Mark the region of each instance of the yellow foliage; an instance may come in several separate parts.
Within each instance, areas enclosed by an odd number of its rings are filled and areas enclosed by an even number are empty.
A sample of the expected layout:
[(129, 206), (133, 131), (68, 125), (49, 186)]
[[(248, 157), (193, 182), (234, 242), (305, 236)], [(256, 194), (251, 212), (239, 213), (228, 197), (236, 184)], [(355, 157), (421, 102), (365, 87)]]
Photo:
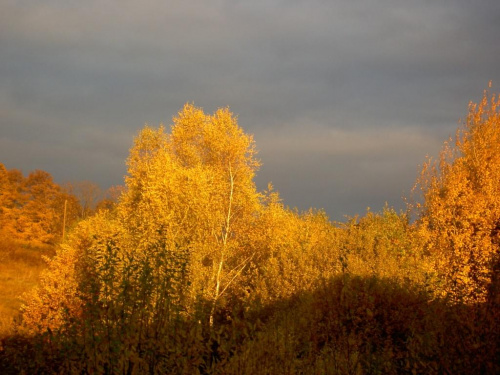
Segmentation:
[(432, 259), (424, 254), (422, 250), (423, 242), (421, 236), (416, 227), (410, 225), (406, 214), (398, 213), (386, 205), (382, 212), (376, 213), (369, 211), (363, 218), (354, 217), (342, 225), (343, 231), (340, 241), (343, 272), (366, 277), (376, 277), (397, 280), (400, 284), (409, 283), (422, 286), (429, 290), (434, 288), (436, 280)]
[[(129, 154), (126, 187), (112, 211), (103, 210), (79, 223), (49, 261), (38, 288), (24, 296), (24, 328), (31, 333), (42, 333), (26, 340), (34, 346), (0, 353), (0, 372), (8, 362), (8, 372), (59, 373), (436, 373), (496, 373), (499, 336), (497, 304), (451, 304), (435, 295), (438, 291), (465, 300), (482, 300), (498, 266), (499, 176), (498, 135), (491, 130), (498, 128), (497, 102), (472, 107), (467, 126), (460, 132), (455, 148), (446, 146), (439, 165), (426, 164), (420, 182), (425, 200), (418, 223), (412, 225), (406, 215), (385, 207), (381, 213), (370, 213), (342, 224), (331, 223), (323, 211), (310, 210), (302, 213), (285, 207), (271, 185), (266, 192), (258, 193), (252, 180), (259, 166), (252, 137), (240, 130), (236, 119), (226, 107), (209, 116), (189, 103), (177, 114), (169, 131), (147, 127), (140, 131)], [(0, 167), (0, 184), (11, 186), (8, 194), (0, 195), (1, 208), (0, 221), (15, 217), (22, 229), (29, 226), (13, 214), (27, 204), (9, 181), (17, 181), (20, 173), (8, 173)], [(8, 361), (28, 352), (34, 353), (32, 361)]]
[(51, 259), (46, 259), (48, 263), (48, 268), (42, 271), (40, 279), (40, 285), (23, 295), (24, 303), (21, 308), (23, 315), (23, 326), (29, 333), (42, 332), (48, 329), (54, 330), (58, 328), (70, 317), (78, 317), (81, 309), (80, 303), (77, 292), (77, 283), (75, 277), (75, 248), (67, 245), (61, 245), (55, 257)]
[(264, 208), (258, 224), (264, 235), (262, 239), (255, 244), (259, 249), (259, 257), (256, 261), (256, 268), (251, 281), (253, 295), (249, 296), (249, 301), (257, 300), (261, 303), (269, 303), (277, 300), (289, 298), (302, 291), (314, 289), (321, 281), (341, 272), (341, 265), (339, 259), (337, 228), (333, 227), (324, 213), (320, 211), (316, 212), (311, 210), (301, 214), (295, 211), (287, 210), (278, 202), (271, 202), (268, 206)]
[(437, 255), (436, 267), (445, 281), (444, 292), (456, 300), (475, 301), (484, 301), (494, 276), (494, 265), (498, 262), (500, 237), (500, 118), (499, 109), (500, 99), (493, 94), (490, 98), (486, 90), (480, 104), (470, 104), (468, 117), (463, 127), (458, 130), (454, 145), (449, 142), (445, 144), (438, 163), (430, 160), (425, 164), (418, 182), (424, 201), (421, 207), (420, 225), (422, 233), (428, 238), (428, 251)]
[(189, 258), (187, 268), (191, 285), (186, 292), (192, 300), (201, 297), (210, 300), (213, 308), (221, 296), (246, 267), (252, 255), (245, 251), (241, 241), (258, 207), (259, 195), (256, 191), (253, 178), (259, 163), (255, 158), (255, 148), (252, 137), (245, 134), (238, 125), (236, 119), (228, 109), (219, 109), (212, 115), (207, 115), (199, 108), (187, 103), (174, 119), (171, 134), (165, 134), (163, 126), (156, 130), (146, 127), (136, 139), (128, 160), (129, 174), (126, 180), (127, 189), (118, 207), (119, 214), (135, 241), (134, 246), (138, 251), (145, 251), (159, 241), (167, 250), (187, 253)]
[[(75, 306), (100, 304), (105, 307), (122, 292), (125, 285), (134, 293), (147, 293), (144, 315), (153, 317), (158, 303), (166, 298), (188, 314), (193, 314), (195, 305), (205, 305), (212, 325), (216, 307), (249, 267), (251, 259), (256, 255), (248, 245), (251, 231), (258, 214), (260, 196), (255, 189), (253, 176), (260, 163), (256, 160), (253, 139), (239, 128), (236, 119), (228, 109), (220, 109), (213, 115), (205, 115), (201, 109), (186, 105), (175, 119), (171, 134), (166, 134), (164, 128), (154, 129), (146, 126), (136, 138), (128, 160), (128, 173), (125, 190), (113, 214), (104, 212), (82, 222), (50, 262), (48, 271), (43, 275), (40, 288), (32, 292), (24, 309), (26, 325), (54, 328), (63, 321), (62, 315), (68, 312), (69, 298), (73, 298)], [(63, 273), (68, 284), (62, 284), (59, 280)], [(72, 306), (69, 316), (78, 310)]]

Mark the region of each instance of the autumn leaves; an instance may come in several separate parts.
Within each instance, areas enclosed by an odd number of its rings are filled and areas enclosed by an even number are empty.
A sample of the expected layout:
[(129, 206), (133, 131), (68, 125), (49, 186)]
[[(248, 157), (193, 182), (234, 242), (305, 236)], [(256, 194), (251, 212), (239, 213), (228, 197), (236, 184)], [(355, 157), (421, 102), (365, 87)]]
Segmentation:
[(498, 112), (500, 98), (488, 95), (486, 91), (480, 104), (471, 104), (468, 117), (463, 127), (458, 130), (454, 146), (451, 142), (446, 142), (438, 162), (429, 161), (425, 166), (418, 182), (424, 199), (423, 203), (419, 205), (420, 211), (419, 225), (422, 233), (428, 240), (426, 248), (429, 253), (437, 257), (436, 266), (437, 271), (444, 281), (442, 292), (457, 301), (484, 301), (487, 297), (489, 285), (495, 277), (493, 271), (499, 260), (498, 226), (500, 222), (500, 116)]
[(137, 242), (133, 246), (137, 251), (146, 250), (160, 241), (168, 251), (187, 252), (186, 269), (190, 286), (182, 288), (183, 293), (194, 299), (203, 298), (210, 301), (210, 321), (212, 325), (216, 303), (235, 281), (252, 258), (241, 241), (255, 217), (259, 207), (259, 196), (253, 182), (253, 176), (259, 164), (255, 157), (255, 148), (252, 138), (243, 132), (228, 109), (220, 109), (213, 115), (205, 115), (202, 110), (187, 104), (175, 119), (171, 134), (165, 134), (163, 127), (156, 130), (145, 128), (136, 140), (129, 159), (129, 176), (127, 180), (127, 189), (118, 208), (120, 217)]
[[(301, 317), (282, 323), (294, 302), (314, 319), (324, 316), (317, 311), (336, 311), (326, 325), (337, 328), (340, 336), (329, 344), (333, 352), (353, 373), (362, 368), (357, 356), (365, 355), (367, 370), (379, 359), (368, 347), (385, 348), (387, 368), (402, 369), (392, 358), (395, 351), (427, 369), (441, 364), (422, 362), (430, 346), (446, 351), (437, 338), (445, 330), (440, 317), (406, 319), (409, 301), (418, 305), (424, 315), (437, 313), (463, 321), (462, 312), (479, 306), (477, 312), (487, 323), (498, 318), (487, 308), (470, 303), (496, 299), (499, 266), (500, 188), (500, 120), (497, 98), (485, 96), (480, 105), (472, 106), (466, 124), (458, 131), (456, 145), (446, 144), (438, 164), (427, 163), (417, 183), (424, 201), (416, 205), (417, 221), (411, 222), (406, 215), (385, 207), (381, 213), (373, 213), (341, 223), (331, 223), (323, 212), (311, 210), (302, 214), (284, 207), (276, 191), (257, 192), (253, 179), (259, 165), (252, 137), (244, 133), (229, 109), (218, 109), (212, 116), (187, 103), (174, 119), (171, 132), (145, 127), (135, 139), (127, 164), (126, 186), (117, 205), (84, 219), (73, 229), (44, 272), (39, 287), (24, 297), (24, 328), (31, 332), (57, 332), (60, 348), (73, 347), (84, 360), (77, 363), (87, 372), (167, 371), (191, 374), (194, 368), (204, 372), (242, 360), (255, 343), (275, 340), (277, 330), (296, 330), (298, 336), (303, 333)], [(384, 326), (394, 312), (402, 339), (380, 342), (379, 334), (363, 336), (375, 326), (384, 336), (395, 327)], [(428, 335), (415, 329), (428, 318), (435, 326)], [(497, 336), (498, 331), (481, 322), (476, 331)], [(323, 358), (311, 345), (311, 369)], [(349, 327), (352, 321), (364, 329), (355, 340)], [(387, 299), (394, 302), (394, 311), (387, 311), (383, 302)], [(72, 366), (78, 365), (67, 356), (62, 361)], [(413, 335), (424, 335), (408, 347)], [(261, 320), (275, 322), (262, 328)], [(293, 342), (304, 353), (303, 342)], [(325, 289), (324, 299), (315, 295)], [(365, 342), (370, 342), (365, 352), (361, 353)], [(300, 357), (292, 352), (292, 363)]]
[(53, 181), (52, 176), (44, 171), (38, 170), (31, 173), (25, 178), (19, 170), (7, 170), (4, 165), (0, 163), (0, 235), (25, 242), (36, 244), (54, 243), (61, 240), (65, 202), (67, 202), (67, 224), (73, 223), (78, 217), (80, 205), (76, 197), (68, 193)]

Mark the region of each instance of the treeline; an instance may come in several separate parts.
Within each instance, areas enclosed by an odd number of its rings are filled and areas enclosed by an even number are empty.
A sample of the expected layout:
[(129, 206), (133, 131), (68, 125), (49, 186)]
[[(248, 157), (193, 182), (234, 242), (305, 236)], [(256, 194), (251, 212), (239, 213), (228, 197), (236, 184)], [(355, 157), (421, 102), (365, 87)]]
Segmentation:
[(39, 286), (24, 296), (23, 317), (16, 335), (4, 340), (0, 361), (6, 371), (77, 373), (282, 374), (301, 373), (332, 374), (497, 373), (500, 369), (499, 289), (500, 157), (498, 98), (485, 95), (483, 102), (470, 108), (470, 115), (457, 137), (456, 145), (446, 145), (438, 165), (428, 162), (416, 185), (424, 201), (415, 203), (406, 214), (389, 208), (341, 223), (331, 223), (323, 211), (298, 212), (285, 207), (271, 185), (266, 192), (257, 192), (253, 179), (259, 165), (252, 137), (244, 133), (229, 109), (219, 109), (212, 116), (191, 105), (186, 105), (173, 120), (172, 130), (144, 128), (135, 139), (128, 161), (126, 184), (117, 204), (77, 223), (44, 272)]
[(32, 172), (25, 178), (20, 171), (15, 169), (7, 170), (5, 166), (0, 163), (0, 229), (2, 237), (7, 237), (17, 240), (39, 244), (55, 243), (61, 240), (66, 205), (66, 215), (68, 226), (77, 220), (80, 209), (79, 202), (75, 196), (67, 192), (54, 182), (51, 175), (45, 171), (37, 170)]
[(97, 185), (88, 181), (82, 181), (60, 185), (54, 182), (52, 177), (47, 171), (35, 170), (24, 177), (21, 171), (16, 169), (8, 169), (0, 162), (0, 236), (9, 240), (33, 245), (46, 244), (55, 244), (61, 241), (64, 232), (63, 226), (70, 228), (78, 221), (91, 215), (100, 209), (108, 209), (112, 207), (120, 191), (120, 187), (113, 187), (103, 194)]

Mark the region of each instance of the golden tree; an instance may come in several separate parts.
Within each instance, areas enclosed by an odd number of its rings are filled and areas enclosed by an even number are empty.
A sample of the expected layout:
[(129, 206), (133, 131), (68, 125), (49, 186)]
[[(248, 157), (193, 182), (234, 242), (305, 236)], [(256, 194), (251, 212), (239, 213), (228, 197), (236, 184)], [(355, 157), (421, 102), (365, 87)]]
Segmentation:
[[(45, 258), (48, 265), (46, 269), (42, 271), (39, 285), (23, 295), (24, 303), (21, 308), (23, 313), (23, 326), (30, 332), (43, 331), (48, 328), (55, 331), (72, 318), (82, 319), (83, 310), (88, 299), (104, 294), (100, 289), (95, 293), (88, 293), (88, 283), (98, 283), (108, 276), (109, 268), (103, 271), (99, 270), (99, 266), (90, 269), (89, 265), (97, 258), (103, 259), (109, 251), (111, 243), (125, 241), (126, 235), (120, 226), (107, 212), (102, 212), (80, 222), (70, 233), (65, 243), (59, 245), (53, 258)], [(100, 285), (102, 289), (108, 288), (109, 283), (117, 283), (121, 281), (121, 277), (115, 277), (105, 285)], [(116, 272), (123, 271), (122, 267), (114, 267)], [(120, 263), (120, 259), (115, 259), (114, 263)], [(104, 299), (110, 296), (105, 294)], [(119, 237), (119, 241), (115, 239)]]
[[(174, 120), (171, 134), (167, 134), (162, 126), (158, 129), (146, 127), (139, 133), (130, 152), (126, 187), (114, 212), (99, 214), (82, 222), (61, 248), (37, 291), (28, 296), (25, 306), (26, 319), (32, 327), (36, 316), (44, 317), (43, 310), (64, 311), (70, 302), (65, 297), (57, 296), (58, 259), (79, 259), (78, 265), (65, 261), (64, 265), (79, 291), (74, 297), (81, 300), (70, 304), (78, 306), (106, 306), (107, 312), (121, 297), (128, 299), (119, 308), (126, 315), (139, 306), (142, 316), (139, 320), (153, 324), (158, 320), (160, 309), (193, 314), (195, 305), (204, 307), (202, 312), (212, 326), (217, 307), (245, 270), (253, 256), (252, 249), (246, 245), (260, 205), (260, 198), (253, 181), (254, 174), (259, 165), (252, 137), (245, 134), (237, 124), (237, 120), (227, 108), (217, 110), (212, 116), (188, 103)], [(58, 316), (40, 327), (62, 321)], [(60, 293), (67, 296), (65, 289), (61, 288)]]
[(471, 301), (483, 301), (487, 296), (489, 287), (496, 276), (495, 271), (499, 256), (500, 232), (500, 119), (499, 110), (500, 98), (485, 91), (482, 101), (478, 104), (470, 104), (466, 123), (457, 131), (455, 143), (446, 142), (437, 163), (430, 160), (424, 165), (420, 178), (417, 182), (425, 203), (419, 206), (421, 210), (420, 224), (421, 232), (428, 240), (428, 250), (437, 257), (437, 269), (444, 281), (443, 291), (456, 300)]
[(273, 186), (269, 183), (268, 190), (264, 192), (258, 218), (249, 232), (248, 247), (252, 249), (255, 256), (252, 260), (252, 270), (244, 282), (247, 293), (245, 297), (245, 303), (250, 306), (260, 306), (288, 299), (307, 290), (313, 290), (323, 281), (341, 272), (338, 247), (338, 230), (329, 220), (325, 213), (321, 210), (309, 210), (301, 213), (296, 209), (290, 209), (284, 205), (278, 193), (273, 190)]
[(157, 131), (146, 126), (136, 140), (128, 161), (129, 175), (126, 180), (127, 188), (118, 209), (127, 227), (131, 230), (139, 248), (145, 253), (160, 242), (165, 250), (184, 259), (190, 285), (189, 292), (192, 299), (200, 297), (210, 301), (210, 324), (212, 324), (216, 306), (222, 296), (247, 265), (252, 255), (247, 253), (241, 241), (259, 205), (259, 195), (256, 191), (253, 178), (259, 163), (255, 158), (255, 147), (252, 137), (245, 134), (237, 124), (237, 120), (227, 108), (217, 110), (212, 116), (190, 104), (186, 104), (174, 119), (171, 134), (166, 134), (161, 126)]

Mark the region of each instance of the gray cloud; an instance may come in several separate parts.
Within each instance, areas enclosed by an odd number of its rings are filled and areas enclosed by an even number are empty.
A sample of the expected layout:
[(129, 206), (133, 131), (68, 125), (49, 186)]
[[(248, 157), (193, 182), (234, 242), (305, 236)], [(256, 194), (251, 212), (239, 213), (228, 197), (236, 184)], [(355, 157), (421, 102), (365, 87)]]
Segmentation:
[(229, 105), (246, 131), (254, 134), (264, 164), (256, 181), (262, 189), (271, 179), (287, 204), (304, 209), (310, 206), (324, 207), (334, 219), (363, 212), (368, 205), (377, 210), (386, 202), (401, 208), (400, 196), (411, 189), (418, 168), (427, 154), (436, 154), (443, 140), (453, 134), (460, 117), (465, 117), (469, 100), (478, 100), (490, 79), (498, 86), (500, 55), (500, 5), (495, 1), (466, 2), (462, 1), (419, 2), (394, 0), (337, 2), (327, 1), (155, 1), (2, 1), (0, 16), (0, 162), (25, 172), (37, 168), (48, 170), (58, 180), (91, 179), (105, 186), (120, 183), (125, 172), (125, 159), (135, 133), (145, 124), (168, 123), (187, 100), (210, 112), (221, 106)]

